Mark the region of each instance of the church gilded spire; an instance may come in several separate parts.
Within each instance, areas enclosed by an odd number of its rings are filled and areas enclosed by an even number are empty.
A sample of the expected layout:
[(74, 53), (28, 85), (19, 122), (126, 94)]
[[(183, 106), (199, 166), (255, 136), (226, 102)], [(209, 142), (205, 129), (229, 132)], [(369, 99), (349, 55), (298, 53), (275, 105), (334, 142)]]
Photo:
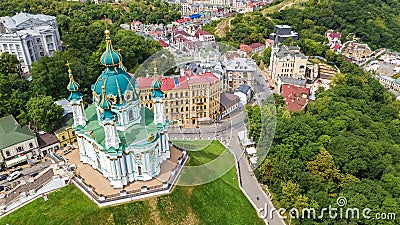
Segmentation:
[(67, 86), (67, 90), (70, 91), (70, 95), (68, 99), (72, 108), (73, 113), (74, 127), (79, 127), (81, 128), (85, 126), (87, 120), (86, 115), (84, 109), (83, 99), (83, 95), (79, 91), (78, 93), (79, 85), (74, 79), (70, 65), (72, 64), (68, 61), (66, 65), (67, 67), (68, 65), (69, 82)]
[(82, 94), (78, 92), (79, 86), (79, 85), (74, 79), (70, 65), (72, 64), (69, 62), (67, 62), (66, 66), (68, 67), (69, 81), (68, 85), (67, 86), (67, 90), (71, 92), (69, 97), (68, 100), (73, 100), (71, 99), (79, 100), (82, 96)]
[(114, 50), (112, 46), (112, 42), (110, 36), (110, 32), (109, 30), (105, 30), (106, 40), (106, 49), (105, 51), (100, 58), (100, 60), (101, 64), (107, 67), (114, 67), (121, 66), (121, 64), (123, 68), (122, 62), (122, 58), (119, 52)]

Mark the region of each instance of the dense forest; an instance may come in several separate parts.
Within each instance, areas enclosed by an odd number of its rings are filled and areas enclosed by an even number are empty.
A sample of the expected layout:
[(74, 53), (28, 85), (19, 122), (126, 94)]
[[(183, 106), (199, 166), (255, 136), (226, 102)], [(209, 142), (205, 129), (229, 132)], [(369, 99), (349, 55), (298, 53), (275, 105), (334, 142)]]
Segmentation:
[[(56, 52), (54, 56), (50, 57), (45, 56), (32, 65), (32, 81), (29, 82), (21, 78), (15, 69), (19, 61), (13, 56), (4, 53), (0, 59), (0, 105), (0, 117), (12, 114), (22, 123), (29, 124), (32, 128), (47, 131), (54, 129), (61, 120), (61, 113), (59, 108), (48, 103), (60, 99), (68, 97), (69, 93), (66, 88), (68, 80), (66, 61), (70, 61), (75, 78), (80, 85), (80, 90), (85, 94), (86, 102), (91, 102), (90, 85), (95, 82), (103, 67), (99, 64), (99, 59), (105, 48), (105, 38), (104, 31), (107, 26), (110, 31), (114, 47), (121, 50), (125, 65), (130, 72), (134, 71), (138, 65), (161, 48), (158, 42), (145, 39), (118, 26), (123, 23), (128, 23), (133, 20), (140, 20), (146, 23), (167, 23), (180, 18), (180, 14), (176, 11), (176, 7), (160, 0), (152, 1), (131, 1), (128, 5), (110, 4), (94, 4), (91, 0), (85, 3), (50, 0), (45, 1), (39, 0), (28, 0), (24, 1), (14, 0), (0, 1), (0, 16), (12, 16), (18, 12), (39, 13), (56, 16), (63, 46), (63, 52)], [(32, 112), (32, 108), (38, 109), (35, 116)]]
[[(226, 35), (219, 39), (235, 46), (241, 43), (259, 42), (263, 43), (265, 38), (268, 38), (275, 24), (286, 24), (292, 26), (293, 29), (298, 32), (300, 38), (309, 38), (321, 42), (325, 41), (324, 33), (329, 29), (333, 29), (342, 33), (342, 41), (345, 41), (347, 36), (352, 33), (363, 42), (367, 43), (374, 49), (383, 47), (396, 50), (400, 50), (400, 2), (395, 0), (337, 0), (333, 1), (327, 0), (310, 0), (305, 2), (296, 4), (295, 6), (286, 8), (282, 10), (268, 11), (268, 9), (261, 9), (252, 13), (244, 14), (237, 14), (233, 19), (228, 18), (230, 25), (225, 26)], [(213, 33), (219, 22), (214, 22), (205, 28)], [(348, 38), (352, 38), (351, 34)]]
[[(343, 195), (347, 200), (347, 207), (369, 208), (373, 210), (370, 215), (373, 219), (376, 213), (393, 213), (400, 214), (400, 113), (400, 104), (391, 93), (387, 92), (378, 82), (356, 66), (343, 62), (346, 69), (346, 74), (338, 74), (335, 78), (331, 89), (319, 92), (315, 102), (310, 102), (304, 112), (289, 113), (285, 108), (285, 103), (280, 95), (276, 95), (277, 115), (276, 131), (273, 144), (264, 162), (256, 171), (256, 176), (260, 182), (267, 184), (274, 197), (275, 207), (292, 208), (302, 209), (312, 207), (318, 211), (330, 205), (337, 207), (336, 199)], [(389, 220), (361, 219), (331, 219), (326, 215), (323, 219), (304, 219), (292, 220), (292, 224), (398, 224), (398, 220)], [(258, 123), (261, 112), (260, 108), (256, 106), (248, 109), (250, 120), (250, 133), (258, 140), (261, 128)]]

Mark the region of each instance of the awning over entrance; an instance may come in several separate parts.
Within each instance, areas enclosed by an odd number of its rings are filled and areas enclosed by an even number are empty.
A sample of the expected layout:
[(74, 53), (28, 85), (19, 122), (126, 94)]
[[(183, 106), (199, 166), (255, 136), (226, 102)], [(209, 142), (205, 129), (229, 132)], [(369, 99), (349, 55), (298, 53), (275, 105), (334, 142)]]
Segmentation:
[(24, 161), (27, 161), (27, 157), (28, 156), (24, 155), (17, 158), (14, 158), (6, 161), (6, 164), (7, 168), (11, 167)]

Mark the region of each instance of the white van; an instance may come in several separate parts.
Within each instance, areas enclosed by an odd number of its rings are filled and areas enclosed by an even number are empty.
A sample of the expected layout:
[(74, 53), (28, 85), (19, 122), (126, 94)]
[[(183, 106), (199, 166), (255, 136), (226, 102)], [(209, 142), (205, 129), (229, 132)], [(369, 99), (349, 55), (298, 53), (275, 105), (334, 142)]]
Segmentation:
[(8, 182), (9, 181), (11, 181), (16, 179), (22, 174), (18, 171), (16, 171), (12, 173), (7, 177)]

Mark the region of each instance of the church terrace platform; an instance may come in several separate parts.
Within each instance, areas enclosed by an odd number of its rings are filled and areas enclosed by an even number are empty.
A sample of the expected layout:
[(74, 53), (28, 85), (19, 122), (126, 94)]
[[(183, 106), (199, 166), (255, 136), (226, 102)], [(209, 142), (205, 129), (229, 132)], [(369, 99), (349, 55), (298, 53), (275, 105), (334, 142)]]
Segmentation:
[(171, 173), (177, 165), (179, 158), (183, 156), (183, 152), (172, 146), (170, 149), (171, 156), (169, 160), (164, 161), (161, 165), (161, 169), (160, 174), (153, 179), (148, 181), (137, 181), (133, 182), (126, 186), (122, 189), (115, 189), (110, 185), (110, 181), (106, 178), (97, 170), (92, 167), (88, 164), (82, 163), (79, 158), (79, 149), (75, 149), (70, 153), (62, 157), (69, 160), (68, 165), (76, 164), (76, 174), (80, 176), (86, 186), (90, 185), (93, 189), (96, 194), (106, 196), (119, 196), (122, 190), (124, 190), (129, 193), (140, 192), (142, 187), (145, 186), (149, 189), (158, 187), (162, 187), (164, 182), (168, 182), (174, 174)]

